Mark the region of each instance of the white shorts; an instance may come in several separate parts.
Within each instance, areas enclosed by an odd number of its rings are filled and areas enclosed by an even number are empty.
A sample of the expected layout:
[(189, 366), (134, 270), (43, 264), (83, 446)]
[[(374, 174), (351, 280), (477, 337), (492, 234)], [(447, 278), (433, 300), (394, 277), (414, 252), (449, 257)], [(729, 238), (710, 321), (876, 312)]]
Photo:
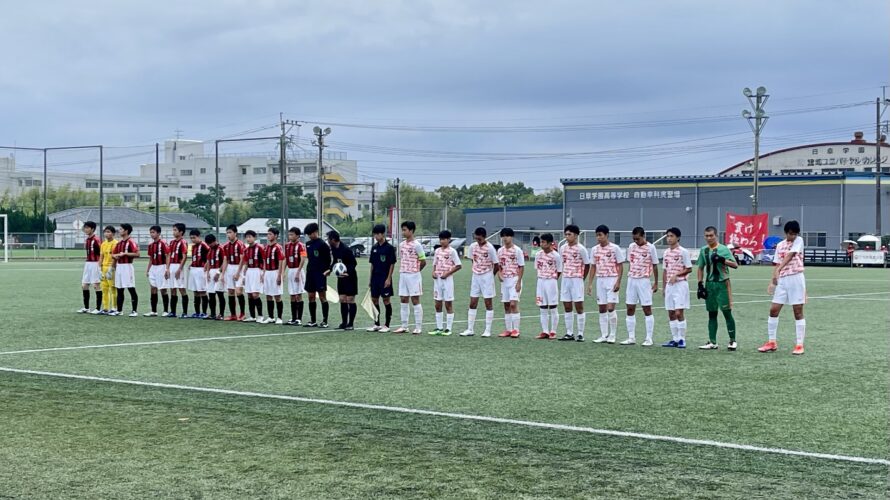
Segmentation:
[(225, 274), (224, 285), (226, 290), (234, 290), (237, 288), (244, 288), (244, 276), (240, 277), (237, 283), (235, 282), (234, 277), (240, 267), (237, 265), (227, 265)]
[(606, 276), (602, 277), (596, 277), (596, 299), (598, 305), (615, 304), (619, 303), (619, 296), (618, 292), (614, 291), (614, 287), (617, 280), (617, 276)]
[(115, 274), (114, 272), (115, 287), (120, 289), (127, 288), (135, 288), (135, 274), (133, 264), (117, 264)]
[(788, 305), (794, 305), (805, 304), (807, 301), (807, 297), (805, 280), (803, 272), (778, 278), (778, 282), (773, 295), (772, 303)]
[(206, 290), (208, 293), (225, 292), (225, 287), (224, 279), (220, 273), (220, 269), (210, 269), (206, 285)]
[(483, 274), (472, 274), (470, 297), (475, 298), (481, 297), (485, 299), (495, 298), (496, 293), (493, 273), (485, 273)]
[(85, 262), (83, 270), (82, 279), (82, 285), (99, 284), (101, 280), (101, 276), (98, 262)]
[(263, 289), (262, 270), (258, 268), (246, 268), (243, 279), (244, 284), (243, 288), (246, 293), (262, 293)]
[(433, 297), (435, 301), (441, 301), (452, 302), (454, 299), (454, 284), (453, 275), (444, 279), (438, 278), (434, 278), (433, 293)]
[(283, 289), (282, 283), (278, 283), (278, 273), (273, 270), (264, 273), (263, 284), (263, 294), (267, 296), (281, 296)]
[(166, 265), (153, 265), (149, 268), (148, 279), (151, 288), (162, 289), (167, 289), (167, 281), (165, 277)]
[(653, 301), (652, 282), (649, 278), (631, 278), (629, 277), (627, 281), (627, 287), (625, 300), (627, 305), (632, 305), (651, 306)]
[(584, 302), (584, 282), (583, 278), (577, 277), (563, 277), (562, 280), (560, 292), (560, 300), (563, 302)]
[(422, 275), (418, 272), (416, 273), (399, 273), (399, 296), (406, 296), (410, 297), (415, 296), (420, 296), (422, 293)]
[(669, 311), (690, 309), (689, 286), (688, 281), (684, 280), (680, 280), (673, 284), (667, 284), (665, 288), (664, 295), (665, 309)]
[(290, 296), (301, 295), (305, 290), (305, 273), (302, 269), (294, 268), (292, 269), (287, 269), (287, 275), (288, 291)]
[(188, 290), (195, 292), (203, 292), (207, 291), (207, 287), (206, 276), (203, 268), (191, 268), (190, 266), (188, 274)]
[(509, 303), (507, 302), (518, 301), (520, 300), (521, 289), (518, 293), (515, 288), (518, 281), (518, 277), (508, 277), (503, 280), (501, 284), (501, 290), (502, 302)]
[(559, 304), (558, 282), (557, 279), (538, 279), (536, 289), (536, 305), (540, 307), (547, 306), (555, 306)]
[(187, 281), (187, 270), (184, 268), (178, 279), (176, 277), (176, 272), (181, 268), (181, 264), (171, 263), (169, 270), (169, 277), (166, 281), (166, 288), (171, 289), (185, 289)]

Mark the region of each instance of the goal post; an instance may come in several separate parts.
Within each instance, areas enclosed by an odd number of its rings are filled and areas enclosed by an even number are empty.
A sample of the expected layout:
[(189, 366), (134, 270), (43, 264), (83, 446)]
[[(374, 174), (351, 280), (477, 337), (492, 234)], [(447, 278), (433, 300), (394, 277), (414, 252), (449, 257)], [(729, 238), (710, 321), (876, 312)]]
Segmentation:
[(3, 262), (8, 264), (9, 258), (9, 246), (8, 223), (8, 214), (0, 214), (0, 219), (2, 219), (3, 227), (2, 241), (3, 253)]

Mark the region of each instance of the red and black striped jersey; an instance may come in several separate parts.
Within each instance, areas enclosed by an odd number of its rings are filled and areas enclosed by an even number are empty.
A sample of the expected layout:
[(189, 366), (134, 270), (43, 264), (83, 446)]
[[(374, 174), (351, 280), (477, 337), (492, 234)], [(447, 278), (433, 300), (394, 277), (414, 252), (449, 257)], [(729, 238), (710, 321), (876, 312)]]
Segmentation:
[(228, 241), (223, 248), (224, 254), (229, 265), (239, 265), (242, 261), (246, 246), (241, 240), (236, 240), (234, 241)]
[(151, 265), (165, 265), (168, 252), (168, 246), (167, 242), (159, 238), (148, 245), (148, 252)]
[(86, 252), (86, 262), (98, 262), (100, 259), (100, 251), (101, 243), (99, 238), (94, 234), (87, 237), (85, 241), (84, 247)]
[[(137, 243), (129, 237), (118, 242), (113, 253), (117, 254), (120, 253), (137, 253), (138, 255), (139, 249)], [(132, 264), (134, 257), (128, 256), (122, 256), (117, 259), (117, 264)]]
[(210, 246), (208, 257), (207, 260), (211, 269), (219, 269), (222, 265), (224, 257), (224, 252), (222, 247), (217, 244), (214, 244)]
[(169, 242), (168, 254), (170, 255), (170, 260), (172, 264), (183, 264), (187, 256), (188, 250), (187, 244), (183, 239), (179, 238), (180, 239), (175, 239)]
[(209, 245), (202, 241), (192, 246), (191, 263), (191, 267), (195, 268), (198, 267), (203, 268), (207, 260), (210, 249)]
[(264, 269), (264, 260), (265, 254), (263, 246), (257, 243), (251, 246), (247, 246), (244, 251), (243, 260), (247, 268), (255, 268)]
[(306, 257), (306, 250), (305, 246), (302, 242), (296, 241), (298, 242), (288, 242), (285, 246), (285, 256), (288, 268), (298, 268), (301, 266), (303, 258)]
[(267, 244), (264, 251), (265, 269), (270, 270), (277, 270), (280, 264), (280, 261), (284, 260), (284, 252), (281, 245), (278, 242), (273, 244)]

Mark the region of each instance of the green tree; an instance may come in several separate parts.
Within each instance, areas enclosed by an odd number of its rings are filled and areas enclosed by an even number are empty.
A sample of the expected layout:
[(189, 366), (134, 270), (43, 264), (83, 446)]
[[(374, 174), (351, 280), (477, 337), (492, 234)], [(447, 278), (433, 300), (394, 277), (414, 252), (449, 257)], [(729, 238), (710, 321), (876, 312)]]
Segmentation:
[(224, 206), (220, 216), (220, 222), (223, 227), (227, 226), (231, 224), (239, 225), (251, 218), (252, 208), (249, 203), (238, 201), (232, 201)]
[[(421, 188), (403, 182), (400, 186), (401, 212), (400, 217), (402, 221), (413, 220), (417, 225), (417, 235), (426, 235), (438, 233), (442, 224), (444, 204), (438, 193), (425, 191)], [(390, 184), (379, 199), (379, 206), (387, 208), (396, 207), (396, 196), (394, 187)]]
[[(264, 187), (255, 191), (249, 192), (245, 200), (252, 206), (252, 217), (281, 218), (281, 187), (273, 185)], [(287, 186), (287, 193), (289, 218), (313, 218), (316, 213), (316, 205), (314, 196), (305, 195), (300, 186)]]
[[(189, 200), (179, 200), (179, 206), (182, 211), (194, 214), (206, 222), (212, 225), (216, 225), (216, 211), (215, 213), (217, 194), (215, 186), (211, 186), (206, 193), (199, 193)], [(220, 185), (219, 192), (221, 207), (232, 202), (232, 199), (225, 197), (225, 188)], [(222, 209), (220, 216), (222, 221)]]

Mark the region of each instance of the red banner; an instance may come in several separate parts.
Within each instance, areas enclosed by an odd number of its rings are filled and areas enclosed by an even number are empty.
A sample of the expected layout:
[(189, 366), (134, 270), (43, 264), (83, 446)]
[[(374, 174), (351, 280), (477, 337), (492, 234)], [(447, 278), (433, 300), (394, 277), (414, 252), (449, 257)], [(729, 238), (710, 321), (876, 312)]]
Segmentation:
[(745, 248), (757, 253), (763, 251), (763, 245), (768, 233), (768, 214), (745, 215), (730, 213), (726, 213), (726, 221), (725, 244), (731, 244), (738, 248)]

